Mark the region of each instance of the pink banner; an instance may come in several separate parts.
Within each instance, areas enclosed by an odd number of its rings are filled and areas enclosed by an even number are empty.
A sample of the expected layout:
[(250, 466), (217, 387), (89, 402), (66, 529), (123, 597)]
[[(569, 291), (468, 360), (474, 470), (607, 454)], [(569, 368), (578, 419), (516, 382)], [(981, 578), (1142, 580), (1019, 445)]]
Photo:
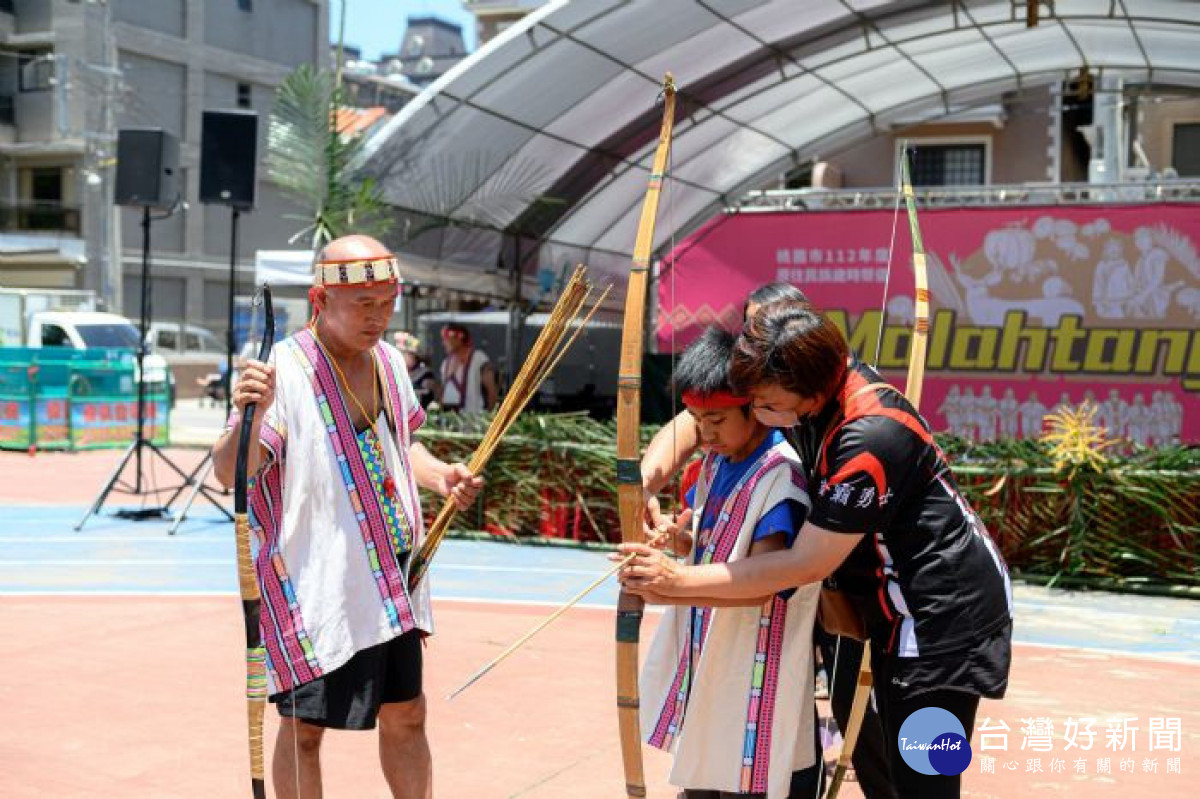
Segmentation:
[[(1200, 261), (1200, 208), (1189, 204), (1118, 206), (930, 209), (921, 212), (920, 221), (927, 255), (933, 317), (922, 411), (934, 426), (979, 440), (1036, 435), (1043, 415), (1060, 406), (1095, 400), (1101, 422), (1117, 435), (1144, 444), (1200, 441)], [(902, 382), (913, 315), (912, 248), (905, 216), (883, 211), (744, 213), (717, 217), (668, 256), (659, 282), (657, 340), (661, 352), (682, 349), (709, 323), (737, 329), (746, 295), (766, 282), (783, 281), (798, 286), (843, 328), (858, 354)], [(880, 341), (886, 283), (886, 328)]]

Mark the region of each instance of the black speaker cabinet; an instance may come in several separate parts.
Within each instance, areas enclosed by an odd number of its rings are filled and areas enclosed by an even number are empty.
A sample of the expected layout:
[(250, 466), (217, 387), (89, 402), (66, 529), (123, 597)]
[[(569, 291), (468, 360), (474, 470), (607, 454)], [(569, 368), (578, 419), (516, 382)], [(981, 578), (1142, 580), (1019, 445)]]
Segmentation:
[(203, 111), (201, 158), (200, 201), (207, 204), (225, 204), (241, 210), (251, 209), (255, 203), (258, 126), (258, 114), (252, 111), (207, 111)]
[(114, 198), (116, 205), (163, 208), (172, 208), (179, 198), (179, 143), (177, 137), (163, 129), (120, 129), (118, 133), (117, 156), (117, 172)]

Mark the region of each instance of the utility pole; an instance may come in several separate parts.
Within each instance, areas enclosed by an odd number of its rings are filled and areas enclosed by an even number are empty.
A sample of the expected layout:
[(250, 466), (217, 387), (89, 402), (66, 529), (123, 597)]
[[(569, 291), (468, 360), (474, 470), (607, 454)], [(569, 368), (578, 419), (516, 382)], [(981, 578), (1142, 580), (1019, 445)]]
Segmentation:
[(345, 30), (348, 0), (340, 0), (341, 4), (337, 48), (335, 71), (335, 87), (340, 88), (342, 84), (342, 77), (344, 66), (344, 48)]
[[(82, 11), (84, 38), (81, 56), (76, 59), (75, 84), (78, 102), (84, 104), (82, 123), (85, 148), (83, 210), (88, 223), (85, 227), (88, 264), (97, 271), (95, 278), (101, 300), (107, 310), (120, 313), (123, 305), (123, 291), (120, 246), (119, 214), (115, 213), (112, 200), (116, 142), (114, 104), (121, 74), (117, 64), (110, 0), (90, 0)], [(92, 46), (92, 36), (100, 36), (99, 47)]]

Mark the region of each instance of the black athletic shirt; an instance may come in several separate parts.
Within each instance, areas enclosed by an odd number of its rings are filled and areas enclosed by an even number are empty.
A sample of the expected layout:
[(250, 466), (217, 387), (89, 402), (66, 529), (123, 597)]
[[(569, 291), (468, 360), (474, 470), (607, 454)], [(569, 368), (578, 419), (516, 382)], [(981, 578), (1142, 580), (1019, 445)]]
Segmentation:
[[(942, 667), (912, 673), (913, 680), (936, 682), (949, 676), (960, 688), (987, 695), (1002, 694), (1007, 675), (1008, 638), (1011, 630), (1011, 587), (1004, 562), (984, 526), (961, 495), (926, 423), (899, 392), (886, 389), (859, 390), (882, 379), (866, 366), (853, 362), (843, 390), (815, 419), (795, 429), (796, 444), (807, 464), (813, 464), (811, 522), (833, 532), (866, 535), (830, 580), (853, 597), (867, 619), (869, 635), (877, 647), (901, 661), (894, 664), (904, 671), (904, 659), (921, 659), (927, 666), (956, 664), (957, 680)], [(979, 674), (963, 674), (963, 667), (978, 655), (988, 660)]]

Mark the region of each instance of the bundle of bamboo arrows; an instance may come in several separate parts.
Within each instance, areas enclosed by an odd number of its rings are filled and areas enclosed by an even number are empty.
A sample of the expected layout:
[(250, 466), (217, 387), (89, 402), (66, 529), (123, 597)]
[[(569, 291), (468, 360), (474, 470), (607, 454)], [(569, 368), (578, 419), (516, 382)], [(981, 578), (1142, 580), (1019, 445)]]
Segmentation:
[[(580, 315), (592, 297), (594, 286), (587, 278), (585, 266), (577, 266), (531, 350), (490, 424), (479, 446), (468, 463), (468, 469), (476, 476), (482, 472), (506, 433), (535, 394), (544, 380), (559, 362), (607, 296), (611, 286), (605, 288), (594, 301), (582, 320)], [(457, 509), (453, 499), (447, 498), (412, 562), (409, 577), (410, 590), (415, 589), (427, 571), (432, 558), (446, 534)]]

